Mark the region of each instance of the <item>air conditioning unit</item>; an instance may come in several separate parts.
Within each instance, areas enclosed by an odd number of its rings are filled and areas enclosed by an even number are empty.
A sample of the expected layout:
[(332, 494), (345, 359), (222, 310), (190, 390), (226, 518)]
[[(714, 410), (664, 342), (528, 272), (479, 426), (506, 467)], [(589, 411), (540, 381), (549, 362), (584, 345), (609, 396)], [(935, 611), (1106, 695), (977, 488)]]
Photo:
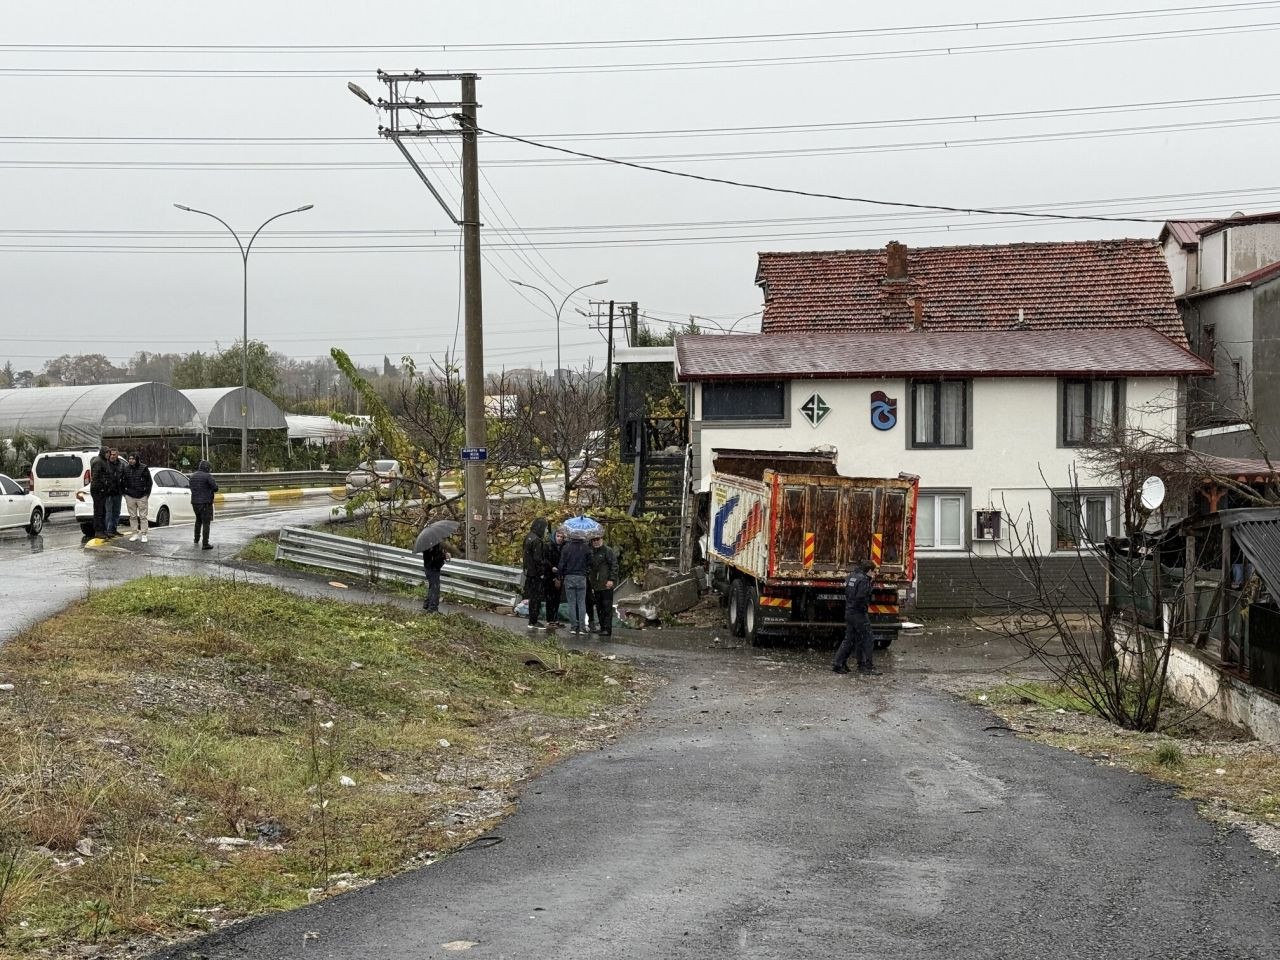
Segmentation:
[(1002, 515), (1000, 510), (990, 509), (975, 510), (974, 523), (974, 540), (997, 541), (1002, 540)]

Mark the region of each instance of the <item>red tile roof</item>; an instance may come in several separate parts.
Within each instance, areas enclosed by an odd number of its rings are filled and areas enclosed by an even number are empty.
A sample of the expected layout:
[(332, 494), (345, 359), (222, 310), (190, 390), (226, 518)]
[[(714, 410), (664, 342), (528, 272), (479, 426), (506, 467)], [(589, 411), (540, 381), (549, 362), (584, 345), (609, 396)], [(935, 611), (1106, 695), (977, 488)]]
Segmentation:
[(908, 251), (906, 281), (885, 280), (886, 254), (884, 249), (818, 252), (761, 252), (756, 280), (767, 293), (761, 331), (768, 334), (905, 330), (912, 325), (912, 298), (922, 298), (925, 328), (952, 330), (1012, 329), (1018, 325), (1020, 309), (1027, 328), (1089, 330), (1152, 327), (1183, 346), (1187, 341), (1175, 304), (1169, 271), (1157, 241), (1146, 239), (919, 248)]
[(802, 334), (702, 335), (679, 336), (676, 341), (676, 377), (683, 381), (743, 379), (838, 379), (896, 377), (976, 376), (988, 377), (1147, 376), (1211, 375), (1213, 368), (1157, 331), (1147, 328), (1118, 329), (1102, 328), (1083, 334), (1076, 330), (1022, 330), (978, 331), (952, 330)]

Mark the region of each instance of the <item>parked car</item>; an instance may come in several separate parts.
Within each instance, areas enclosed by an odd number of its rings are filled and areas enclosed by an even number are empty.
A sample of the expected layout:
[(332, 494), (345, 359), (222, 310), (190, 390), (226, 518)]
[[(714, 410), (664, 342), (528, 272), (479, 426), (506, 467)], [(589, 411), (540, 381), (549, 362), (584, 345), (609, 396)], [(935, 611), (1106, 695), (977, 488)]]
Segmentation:
[(27, 491), (16, 481), (5, 475), (0, 474), (0, 529), (23, 527), (30, 536), (37, 536), (44, 527), (45, 510), (37, 497)]
[(394, 459), (380, 459), (362, 462), (347, 474), (345, 480), (346, 497), (351, 497), (367, 490), (376, 485), (376, 494), (379, 498), (393, 496), (398, 488), (401, 475), (400, 465)]
[(97, 448), (66, 451), (48, 451), (39, 453), (32, 464), (28, 482), (28, 490), (38, 498), (46, 514), (62, 509), (74, 509), (76, 492), (90, 482), (91, 462), (98, 452)]
[[(167, 468), (149, 467), (154, 485), (148, 501), (148, 521), (151, 526), (162, 527), (174, 522), (194, 521), (194, 513), (191, 503), (190, 485), (187, 477), (175, 470)], [(90, 489), (86, 484), (75, 496), (75, 516), (85, 536), (93, 536), (93, 500)], [(127, 508), (122, 498), (121, 529), (128, 526)]]

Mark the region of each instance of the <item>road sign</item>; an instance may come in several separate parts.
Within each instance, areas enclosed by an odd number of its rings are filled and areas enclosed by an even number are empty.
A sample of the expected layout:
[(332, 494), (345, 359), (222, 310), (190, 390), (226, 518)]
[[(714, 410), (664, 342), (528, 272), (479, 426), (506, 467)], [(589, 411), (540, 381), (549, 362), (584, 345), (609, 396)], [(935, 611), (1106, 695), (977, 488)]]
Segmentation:
[(487, 461), (487, 448), (483, 447), (477, 448), (463, 448), (461, 458), (463, 462), (480, 462)]

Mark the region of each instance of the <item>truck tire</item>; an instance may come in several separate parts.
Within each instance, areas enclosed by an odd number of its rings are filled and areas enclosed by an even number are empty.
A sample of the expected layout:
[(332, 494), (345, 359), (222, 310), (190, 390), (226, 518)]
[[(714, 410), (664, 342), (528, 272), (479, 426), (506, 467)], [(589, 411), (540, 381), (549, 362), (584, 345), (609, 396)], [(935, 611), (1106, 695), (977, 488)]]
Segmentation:
[(744, 584), (742, 614), (743, 636), (751, 646), (760, 646), (760, 614), (759, 591), (755, 584)]
[(882, 650), (886, 650), (890, 647), (897, 636), (899, 630), (895, 630), (874, 633), (874, 649), (878, 651)]
[(743, 621), (745, 585), (743, 579), (734, 579), (730, 586), (727, 616), (728, 624), (732, 636), (740, 638), (744, 635), (744, 625)]

